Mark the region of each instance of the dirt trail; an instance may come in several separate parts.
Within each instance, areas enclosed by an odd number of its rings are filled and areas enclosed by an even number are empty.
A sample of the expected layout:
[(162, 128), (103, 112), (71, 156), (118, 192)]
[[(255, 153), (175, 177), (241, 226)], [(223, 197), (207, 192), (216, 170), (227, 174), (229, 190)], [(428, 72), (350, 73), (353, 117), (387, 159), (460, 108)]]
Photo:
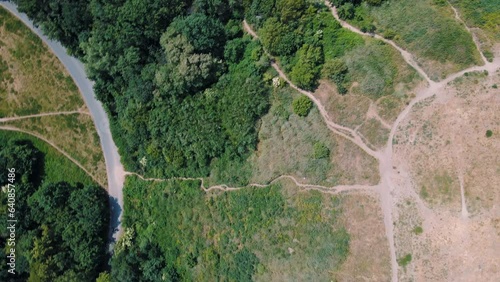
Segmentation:
[(132, 172), (126, 172), (125, 175), (132, 175), (140, 178), (145, 181), (149, 181), (160, 182), (177, 180), (186, 181), (201, 181), (200, 188), (207, 192), (214, 190), (229, 191), (235, 191), (250, 187), (263, 188), (267, 187), (283, 179), (289, 179), (293, 181), (295, 185), (307, 191), (310, 190), (315, 190), (319, 191), (323, 193), (333, 194), (337, 194), (346, 192), (357, 191), (368, 193), (375, 191), (378, 186), (362, 185), (346, 185), (330, 186), (332, 187), (318, 185), (306, 184), (301, 183), (294, 177), (290, 175), (282, 175), (274, 179), (267, 184), (252, 183), (245, 186), (237, 187), (230, 187), (224, 184), (214, 185), (207, 188), (204, 183), (204, 178), (199, 177), (195, 178), (187, 177), (176, 177), (163, 179), (161, 178), (146, 178), (139, 174)]
[(105, 185), (99, 181), (88, 171), (76, 160), (73, 158), (67, 153), (61, 149), (56, 145), (47, 139), (40, 135), (39, 134), (24, 130), (11, 126), (0, 126), (0, 130), (14, 131), (23, 133), (31, 135), (45, 142), (51, 146), (66, 157), (80, 168), (86, 173), (97, 183), (103, 187), (105, 187)]
[(448, 1), (447, 1), (454, 13), (457, 20), (464, 25), (465, 29), (468, 31), (472, 38), (481, 57), (482, 61), (486, 64), (489, 62), (481, 51), (480, 46), (480, 44), (478, 40), (474, 34), (464, 21), (461, 18), (459, 14), (457, 9)]
[(88, 112), (78, 110), (76, 111), (65, 111), (57, 112), (43, 113), (30, 115), (22, 116), (18, 116), (10, 117), (0, 118), (0, 123), (5, 122), (7, 122), (17, 120), (26, 119), (31, 118), (48, 116), (63, 115), (83, 114), (90, 115)]
[(377, 152), (368, 147), (366, 143), (364, 143), (362, 139), (353, 129), (334, 123), (326, 110), (319, 100), (315, 97), (313, 93), (302, 89), (297, 86), (291, 82), (279, 66), (274, 62), (271, 65), (278, 73), (281, 78), (282, 78), (294, 89), (310, 98), (317, 107), (320, 113), (328, 127), (334, 132), (349, 140), (358, 146), (364, 151), (371, 156), (378, 159), (379, 155)]

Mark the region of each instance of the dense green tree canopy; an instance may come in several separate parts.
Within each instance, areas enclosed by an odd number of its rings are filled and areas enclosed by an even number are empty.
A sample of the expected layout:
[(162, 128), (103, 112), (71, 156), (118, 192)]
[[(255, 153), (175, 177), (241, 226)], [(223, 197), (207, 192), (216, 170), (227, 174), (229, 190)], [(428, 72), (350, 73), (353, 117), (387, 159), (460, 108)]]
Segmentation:
[[(0, 185), (8, 190), (9, 179), (6, 168), (16, 168), (14, 184), (15, 190), (15, 206), (10, 206), (7, 197), (8, 193), (0, 193), (0, 213), (4, 219), (8, 208), (14, 207), (15, 218), (19, 221), (16, 225), (16, 270), (18, 274), (19, 281), (93, 281), (104, 264), (105, 258), (109, 217), (108, 196), (106, 191), (99, 187), (89, 185), (85, 186), (79, 184), (74, 186), (64, 182), (53, 183), (44, 181), (44, 155), (30, 141), (13, 139), (6, 144), (0, 144), (0, 164), (3, 169), (0, 173)], [(12, 246), (5, 249), (7, 242), (6, 221), (1, 222), (0, 243), (4, 250), (10, 250)], [(8, 281), (7, 272), (3, 264), (0, 276), (1, 281)]]

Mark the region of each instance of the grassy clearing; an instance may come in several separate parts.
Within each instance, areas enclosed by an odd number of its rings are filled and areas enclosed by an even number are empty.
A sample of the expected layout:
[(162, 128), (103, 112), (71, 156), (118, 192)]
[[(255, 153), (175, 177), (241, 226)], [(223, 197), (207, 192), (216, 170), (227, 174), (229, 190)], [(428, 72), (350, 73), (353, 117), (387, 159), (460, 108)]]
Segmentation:
[(0, 133), (0, 143), (7, 143), (10, 139), (30, 140), (37, 149), (44, 153), (44, 161), (43, 174), (45, 175), (44, 180), (47, 182), (54, 183), (62, 181), (65, 181), (73, 185), (80, 183), (85, 185), (96, 184), (87, 174), (76, 165), (55, 149), (53, 147), (37, 138), (27, 134), (16, 132), (1, 130)]
[(459, 12), (462, 18), (468, 26), (474, 28), (473, 31), (481, 43), (481, 48), (484, 55), (490, 62), (493, 58), (493, 53), (492, 46), (493, 42), (500, 42), (500, 2), (495, 0), (476, 0), (472, 1), (468, 0), (450, 0), (450, 2)]
[(397, 0), (393, 1), (387, 1), (379, 7), (370, 7), (363, 5), (358, 8), (364, 11), (373, 21), (378, 33), (385, 34), (390, 33), (392, 38), (395, 42), (415, 55), (418, 62), (430, 76), (433, 80), (440, 80), (448, 74), (453, 73), (468, 66), (481, 64), (481, 59), (470, 34), (465, 29), (461, 24), (454, 19), (454, 14), (450, 7), (443, 1), (444, 5), (434, 4), (436, 1), (426, 0), (420, 0), (410, 1)]
[(389, 139), (390, 130), (386, 128), (376, 119), (370, 118), (359, 128), (359, 132), (368, 140), (368, 142), (376, 148), (380, 148), (387, 144), (388, 137)]
[(405, 98), (408, 92), (415, 87), (419, 77), (415, 70), (409, 66), (395, 49), (381, 41), (370, 39), (364, 45), (358, 47), (347, 53), (344, 58), (349, 69), (350, 76), (350, 80), (358, 82), (352, 89), (353, 93), (366, 95), (374, 100), (384, 96), (392, 95), (399, 98)]
[(409, 94), (407, 99), (403, 99), (393, 96), (387, 96), (380, 98), (377, 102), (377, 111), (380, 117), (386, 121), (391, 123), (395, 121), (403, 108), (405, 107), (406, 103), (410, 101), (414, 94)]
[[(295, 188), (283, 188), (279, 185), (273, 185), (267, 188), (251, 188), (230, 192), (217, 192), (206, 194), (200, 189), (198, 181), (172, 182), (144, 182), (135, 177), (127, 177), (124, 191), (125, 199), (124, 225), (130, 235), (130, 245), (114, 257), (113, 276), (120, 280), (123, 274), (145, 277), (175, 277), (183, 281), (271, 281), (284, 277), (296, 281), (327, 281), (332, 279), (332, 275), (342, 264), (349, 252), (350, 236), (339, 220), (342, 213), (341, 202), (339, 198), (317, 192), (300, 192)], [(156, 254), (153, 258), (145, 255), (156, 249)], [(136, 263), (130, 264), (125, 262), (136, 257)], [(155, 268), (146, 268), (154, 262)], [(139, 277), (127, 277), (135, 281)], [(146, 256), (137, 256), (140, 252)]]
[(56, 57), (33, 32), (14, 16), (0, 6), (0, 117), (33, 114), (44, 112), (49, 112), (71, 110), (76, 110), (84, 105), (83, 101), (75, 84)]
[[(352, 143), (338, 136), (327, 129), (316, 107), (313, 107), (306, 117), (301, 117), (293, 113), (292, 102), (300, 94), (287, 87), (278, 90), (273, 94), (271, 108), (268, 114), (263, 117), (259, 133), (259, 143), (257, 152), (250, 159), (253, 170), (252, 182), (267, 182), (282, 174), (295, 175), (301, 182), (327, 185), (350, 184), (373, 184), (378, 183), (377, 162)], [(319, 142), (331, 152), (327, 158), (315, 158), (314, 145)]]
[(94, 123), (89, 115), (81, 114), (65, 115), (39, 117), (12, 121), (3, 124), (14, 126), (20, 129), (39, 134), (56, 145), (75, 159), (97, 179), (102, 183), (107, 184), (106, 168), (100, 145), (100, 141), (94, 127)]

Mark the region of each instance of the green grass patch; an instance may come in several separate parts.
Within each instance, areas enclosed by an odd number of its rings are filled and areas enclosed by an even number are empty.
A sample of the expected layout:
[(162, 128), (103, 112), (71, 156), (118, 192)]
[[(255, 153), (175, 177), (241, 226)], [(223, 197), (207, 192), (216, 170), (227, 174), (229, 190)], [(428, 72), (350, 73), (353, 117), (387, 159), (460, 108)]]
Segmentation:
[(393, 39), (401, 46), (416, 55), (418, 61), (430, 75), (432, 79), (440, 79), (449, 74), (455, 72), (468, 66), (481, 64), (481, 59), (471, 36), (460, 23), (455, 20), (453, 12), (448, 6), (435, 5), (431, 0), (418, 0), (412, 1), (397, 0), (388, 1), (377, 7), (366, 7), (368, 15), (372, 18), (378, 32), (384, 34), (388, 32), (392, 34)]
[(384, 127), (377, 119), (371, 118), (366, 121), (359, 129), (359, 132), (368, 140), (370, 144), (377, 148), (381, 148), (381, 147), (385, 146), (389, 138), (390, 130)]
[[(273, 185), (267, 188), (247, 188), (237, 191), (224, 193), (220, 192), (206, 194), (199, 187), (199, 181), (171, 182), (144, 182), (135, 177), (128, 177), (124, 188), (125, 202), (124, 225), (130, 235), (128, 240), (131, 244), (113, 258), (113, 277), (121, 281), (125, 278), (136, 280), (140, 277), (154, 279), (164, 276), (173, 280), (178, 279), (185, 281), (239, 281), (266, 280), (274, 274), (286, 269), (289, 276), (299, 280), (320, 281), (330, 276), (329, 272), (337, 270), (347, 256), (349, 249), (349, 235), (337, 220), (341, 212), (339, 199), (316, 192), (303, 193), (291, 195), (278, 185)], [(133, 264), (126, 263), (132, 259), (137, 262)], [(151, 269), (146, 267), (151, 265), (156, 265)]]
[(461, 17), (465, 20), (468, 25), (472, 27), (477, 27), (485, 30), (493, 36), (496, 40), (500, 40), (500, 2), (496, 0), (450, 0), (450, 3), (458, 9), (461, 13)]
[(84, 171), (48, 144), (41, 140), (28, 134), (17, 132), (2, 130), (0, 130), (0, 143), (6, 143), (10, 140), (28, 140), (33, 143), (34, 146), (44, 154), (44, 163), (43, 174), (45, 175), (44, 180), (51, 183), (57, 183), (55, 182), (65, 181), (73, 185), (80, 183), (85, 185), (90, 184), (97, 184)]
[(419, 235), (423, 233), (423, 228), (420, 226), (416, 226), (413, 230), (413, 232), (417, 235)]
[(105, 162), (101, 148), (100, 141), (94, 126), (92, 119), (89, 115), (79, 114), (73, 114), (69, 115), (60, 115), (37, 117), (33, 118), (16, 120), (4, 123), (26, 131), (38, 134), (54, 144), (73, 158), (78, 162), (104, 186), (106, 185), (107, 181)]
[(395, 92), (400, 92), (405, 93), (415, 86), (415, 82), (419, 80), (416, 72), (406, 64), (398, 52), (391, 47), (380, 41), (374, 40), (369, 40), (366, 45), (360, 46), (345, 54), (344, 60), (345, 60), (349, 70), (350, 81), (356, 81), (360, 84), (352, 90), (356, 93), (366, 95), (375, 100), (380, 97), (393, 94), (397, 96), (403, 96)]

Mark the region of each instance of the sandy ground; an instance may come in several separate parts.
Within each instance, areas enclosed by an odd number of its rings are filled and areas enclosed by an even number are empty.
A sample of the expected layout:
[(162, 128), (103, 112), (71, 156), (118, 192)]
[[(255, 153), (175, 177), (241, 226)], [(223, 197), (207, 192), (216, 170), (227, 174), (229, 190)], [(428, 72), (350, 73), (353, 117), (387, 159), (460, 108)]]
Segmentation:
[[(400, 281), (500, 281), (500, 210), (498, 204), (500, 200), (500, 121), (500, 90), (491, 86), (500, 83), (500, 75), (496, 72), (489, 76), (479, 75), (471, 75), (462, 78), (440, 89), (436, 96), (416, 105), (408, 116), (402, 122), (396, 135), (397, 143), (394, 147), (394, 163), (397, 173), (394, 177), (401, 186), (400, 191), (394, 198), (397, 203), (398, 215), (395, 219), (395, 240), (398, 258), (412, 253), (412, 261), (399, 275)], [(424, 232), (418, 235), (414, 233), (415, 226), (421, 226)], [(486, 130), (493, 130), (493, 136), (486, 138)]]

